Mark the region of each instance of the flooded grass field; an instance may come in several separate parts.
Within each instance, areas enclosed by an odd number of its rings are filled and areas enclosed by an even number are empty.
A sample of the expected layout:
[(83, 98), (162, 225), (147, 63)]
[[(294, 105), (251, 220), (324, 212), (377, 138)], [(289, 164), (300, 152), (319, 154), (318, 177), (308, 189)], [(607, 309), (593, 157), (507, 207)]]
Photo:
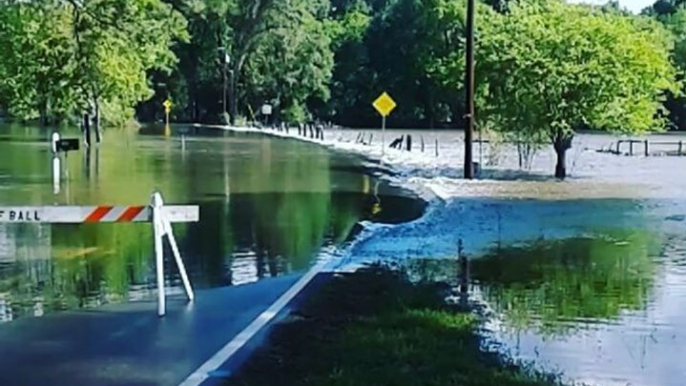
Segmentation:
[[(485, 309), (488, 321), (482, 330), (492, 348), (553, 374), (568, 382), (602, 386), (681, 386), (686, 375), (686, 254), (686, 157), (635, 154), (631, 156), (599, 152), (621, 139), (606, 134), (578, 134), (568, 155), (571, 177), (564, 183), (551, 178), (555, 160), (551, 147), (540, 148), (531, 162), (531, 167), (520, 170), (515, 146), (485, 144), (477, 146), (476, 157), (483, 165), (482, 181), (460, 181), (463, 144), (460, 132), (388, 130), (387, 139), (410, 134), (428, 144), (426, 151), (387, 151), (385, 158), (410, 184), (428, 187), (440, 197), (421, 220), (390, 227), (380, 225), (353, 246), (349, 260), (341, 263), (341, 268), (379, 260), (410, 265), (417, 280), (468, 281), (467, 292), (453, 300), (470, 302)], [(332, 145), (379, 156), (379, 144), (353, 145), (357, 129), (333, 134), (342, 145)], [(672, 133), (645, 137), (657, 143), (686, 141), (686, 136)], [(470, 260), (468, 274), (464, 277), (456, 258), (463, 256)], [(432, 145), (438, 142), (438, 157)]]

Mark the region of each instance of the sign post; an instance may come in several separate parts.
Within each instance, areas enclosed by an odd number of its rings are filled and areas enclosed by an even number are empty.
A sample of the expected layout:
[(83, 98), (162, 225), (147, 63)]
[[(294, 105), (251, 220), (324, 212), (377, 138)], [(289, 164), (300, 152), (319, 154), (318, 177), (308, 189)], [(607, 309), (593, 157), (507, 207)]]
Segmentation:
[(265, 115), (265, 120), (264, 125), (267, 126), (269, 122), (268, 122), (270, 117), (272, 114), (273, 110), (273, 106), (269, 104), (264, 104), (261, 108), (261, 112), (264, 117)]
[(165, 109), (165, 136), (168, 137), (171, 135), (170, 124), (169, 119), (170, 121), (170, 115), (172, 104), (171, 100), (170, 99), (166, 99), (163, 104), (163, 105)]
[(382, 139), (381, 143), (382, 147), (382, 159), (385, 153), (385, 136), (386, 118), (397, 106), (394, 100), (390, 96), (390, 95), (385, 92), (380, 96), (373, 102), (373, 106), (382, 117)]
[(172, 104), (171, 100), (168, 99), (164, 101), (163, 105), (165, 109), (165, 121), (166, 125), (169, 125), (169, 117), (171, 110)]

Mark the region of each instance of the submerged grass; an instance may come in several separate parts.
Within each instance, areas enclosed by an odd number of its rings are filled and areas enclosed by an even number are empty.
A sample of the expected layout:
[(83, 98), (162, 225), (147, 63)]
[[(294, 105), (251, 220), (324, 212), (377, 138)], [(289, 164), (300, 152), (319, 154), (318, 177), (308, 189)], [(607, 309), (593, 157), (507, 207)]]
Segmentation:
[(477, 331), (479, 319), (476, 313), (447, 306), (443, 300), (450, 288), (436, 284), (411, 284), (401, 272), (380, 268), (370, 268), (359, 272), (334, 278), (300, 307), (298, 312), (274, 330), (267, 345), (259, 351), (227, 382), (227, 386), (265, 386), (284, 385), (381, 386), (448, 385), (473, 386), (530, 386), (559, 385), (556, 377), (536, 372), (512, 362), (498, 353), (483, 351), (481, 338)]

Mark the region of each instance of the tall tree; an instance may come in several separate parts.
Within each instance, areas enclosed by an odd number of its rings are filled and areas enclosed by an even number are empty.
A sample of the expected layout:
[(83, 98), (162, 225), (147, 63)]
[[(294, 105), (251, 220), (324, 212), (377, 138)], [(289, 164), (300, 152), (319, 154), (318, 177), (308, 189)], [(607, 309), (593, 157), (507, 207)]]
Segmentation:
[[(668, 12), (663, 10), (661, 13), (656, 12), (655, 16), (672, 34), (674, 39), (673, 60), (680, 70), (680, 79), (683, 79), (683, 72), (686, 71), (686, 8), (684, 4), (670, 7)], [(686, 129), (686, 99), (681, 92), (681, 95), (676, 95), (669, 93), (665, 106), (669, 111), (670, 127), (682, 130)], [(653, 9), (660, 10), (661, 8), (657, 2)]]
[(616, 132), (637, 133), (663, 129), (665, 125), (663, 103), (666, 91), (678, 92), (677, 71), (670, 61), (670, 36), (659, 24), (646, 18), (629, 17), (613, 12), (596, 12), (588, 7), (551, 0), (528, 2), (510, 6), (510, 13), (501, 17), (491, 17), (481, 24), (485, 29), (481, 34), (477, 70), (488, 78), (481, 89), (484, 103), (480, 111), (485, 118), (497, 122), (499, 129), (508, 132), (525, 132), (530, 140), (550, 140), (557, 154), (556, 177), (563, 178), (567, 175), (565, 158), (566, 152), (571, 146), (575, 131), (584, 126)]
[(261, 39), (258, 46), (246, 65), (246, 84), (250, 90), (249, 94), (255, 102), (272, 101), (281, 113), (281, 118), (290, 122), (303, 122), (306, 118), (306, 102), (311, 98), (317, 98), (323, 101), (329, 98), (329, 86), (333, 65), (333, 53), (331, 49), (331, 41), (323, 22), (317, 19), (314, 14), (302, 8), (299, 13), (273, 22), (279, 26)]
[(1, 90), (9, 95), (7, 102), (10, 112), (20, 118), (32, 119), (39, 115), (44, 122), (61, 119), (92, 109), (99, 118), (101, 105), (106, 110), (108, 119), (119, 121), (131, 117), (130, 109), (153, 94), (148, 84), (148, 71), (155, 69), (168, 71), (177, 61), (170, 48), (177, 39), (186, 39), (185, 22), (181, 15), (159, 0), (48, 0), (40, 1), (0, 2), (0, 47), (6, 48), (5, 53), (0, 59)]
[[(176, 57), (170, 49), (176, 40), (187, 40), (186, 22), (182, 15), (160, 0), (97, 0), (85, 1), (67, 0), (73, 12), (73, 33), (76, 44), (76, 54), (77, 68), (80, 73), (79, 86), (86, 97), (88, 106), (95, 114), (96, 125), (99, 125), (101, 106), (103, 105), (117, 115), (134, 106), (139, 102), (151, 98), (154, 92), (148, 85), (148, 71), (157, 70), (169, 72), (176, 61)], [(123, 115), (131, 117), (132, 112)]]
[(76, 82), (75, 64), (71, 59), (74, 47), (70, 32), (71, 14), (54, 3), (46, 1), (45, 3), (29, 2), (16, 3), (0, 2), (0, 49), (4, 53), (0, 58), (0, 92), (3, 104), (9, 114), (23, 120), (39, 119), (46, 125), (51, 119), (60, 120), (74, 113), (74, 106), (79, 97), (72, 85)]

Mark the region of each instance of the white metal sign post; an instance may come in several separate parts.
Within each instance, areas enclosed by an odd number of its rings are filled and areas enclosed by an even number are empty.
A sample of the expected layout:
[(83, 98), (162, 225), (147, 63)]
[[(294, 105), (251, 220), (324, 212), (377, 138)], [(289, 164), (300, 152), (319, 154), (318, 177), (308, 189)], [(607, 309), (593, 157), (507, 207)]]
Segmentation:
[(389, 114), (397, 107), (396, 102), (392, 99), (388, 93), (385, 92), (375, 100), (372, 105), (382, 117), (382, 138), (381, 142), (382, 150), (382, 162), (385, 154), (385, 139), (386, 119)]
[(199, 206), (164, 206), (161, 193), (155, 192), (152, 196), (151, 204), (147, 206), (89, 206), (81, 207), (77, 206), (17, 207), (0, 207), (0, 223), (40, 223), (63, 224), (92, 223), (153, 223), (158, 295), (158, 315), (163, 316), (166, 312), (166, 304), (164, 274), (163, 237), (167, 236), (189, 301), (194, 301), (194, 293), (191, 285), (173, 233), (171, 223), (186, 223), (199, 221)]

